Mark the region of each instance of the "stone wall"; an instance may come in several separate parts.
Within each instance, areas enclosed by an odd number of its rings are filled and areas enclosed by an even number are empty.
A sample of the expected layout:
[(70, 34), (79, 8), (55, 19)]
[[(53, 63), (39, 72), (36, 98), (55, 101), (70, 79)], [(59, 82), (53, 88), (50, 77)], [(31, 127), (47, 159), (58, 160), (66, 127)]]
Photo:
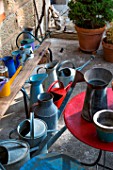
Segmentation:
[[(21, 31), (26, 27), (31, 27), (35, 30), (36, 25), (37, 27), (38, 20), (37, 22), (36, 12), (33, 4), (33, 0), (2, 0), (4, 5), (6, 18), (0, 23), (0, 57), (2, 57), (6, 55), (11, 55), (11, 51), (15, 50), (16, 48), (16, 38)], [(47, 29), (47, 18), (48, 8), (50, 4), (49, 0), (45, 0), (46, 2), (45, 15), (42, 22), (41, 27), (43, 31), (43, 34)], [(36, 0), (36, 4), (38, 11), (39, 16), (40, 18), (41, 14), (43, 2), (42, 0)], [(22, 38), (21, 36), (20, 38)]]

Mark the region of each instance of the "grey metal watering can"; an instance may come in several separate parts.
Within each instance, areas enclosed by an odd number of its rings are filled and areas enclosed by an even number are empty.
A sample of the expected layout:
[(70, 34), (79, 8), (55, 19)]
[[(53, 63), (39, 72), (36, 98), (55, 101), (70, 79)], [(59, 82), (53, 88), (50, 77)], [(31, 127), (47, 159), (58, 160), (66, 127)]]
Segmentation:
[(45, 123), (46, 121), (47, 126), (49, 131), (52, 132), (56, 131), (58, 123), (58, 109), (56, 105), (54, 104), (53, 99), (54, 96), (50, 93), (48, 92), (44, 92), (46, 93), (40, 93), (37, 98), (38, 98), (37, 103), (33, 104), (32, 109), (32, 110), (34, 113), (35, 117), (36, 117), (44, 121)]
[[(91, 55), (91, 58), (85, 63), (81, 66), (77, 68), (76, 69), (74, 63), (69, 60), (66, 60), (62, 62), (57, 66), (56, 71), (58, 79), (58, 80), (62, 82), (65, 88), (70, 82), (72, 82), (73, 81), (76, 74), (76, 70), (80, 71), (86, 66), (93, 60), (94, 60), (95, 56), (93, 55)], [(66, 66), (66, 67), (63, 66), (66, 64), (71, 64), (72, 66), (72, 68)]]
[[(74, 63), (70, 62), (72, 61), (66, 60), (62, 62), (57, 66), (56, 71), (58, 78), (59, 81), (63, 83), (64, 87), (65, 87), (71, 82), (74, 80), (74, 77), (76, 73), (75, 67)], [(72, 66), (72, 68), (68, 67), (63, 67), (62, 69), (63, 64), (64, 66), (66, 64), (71, 64)]]
[(93, 115), (98, 111), (103, 109), (107, 109), (107, 94), (106, 89), (107, 91), (107, 86), (112, 79), (112, 74), (109, 70), (102, 68), (94, 68), (85, 72), (84, 77), (85, 82), (87, 83), (87, 88), (84, 103), (82, 113), (82, 117), (87, 120), (89, 121), (93, 121)]
[[(37, 73), (39, 73), (39, 70), (43, 68), (44, 70), (45, 68), (47, 75), (48, 73), (48, 76), (43, 83), (44, 90), (47, 91), (47, 90), (52, 83), (57, 80), (58, 80), (56, 72), (56, 68), (59, 62), (58, 60), (53, 60), (52, 62), (45, 64), (45, 66), (44, 67), (40, 67), (37, 69)], [(55, 86), (58, 87), (58, 85)]]

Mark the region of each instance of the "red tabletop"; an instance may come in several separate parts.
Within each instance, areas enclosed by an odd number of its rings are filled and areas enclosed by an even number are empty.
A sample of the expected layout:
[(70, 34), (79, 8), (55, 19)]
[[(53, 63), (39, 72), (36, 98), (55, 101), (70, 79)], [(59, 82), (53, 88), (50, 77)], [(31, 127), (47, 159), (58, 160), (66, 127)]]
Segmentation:
[[(84, 102), (85, 94), (85, 92), (81, 92), (81, 93), (72, 98), (67, 105), (66, 108), (64, 112), (64, 119), (67, 127), (72, 134), (78, 139), (84, 143), (95, 148), (107, 151), (113, 152), (113, 142), (108, 143), (100, 141), (98, 138), (96, 131), (96, 129), (93, 123), (91, 122), (86, 121), (81, 115)], [(107, 91), (108, 104), (108, 108), (113, 110), (113, 92), (111, 88), (108, 88)]]

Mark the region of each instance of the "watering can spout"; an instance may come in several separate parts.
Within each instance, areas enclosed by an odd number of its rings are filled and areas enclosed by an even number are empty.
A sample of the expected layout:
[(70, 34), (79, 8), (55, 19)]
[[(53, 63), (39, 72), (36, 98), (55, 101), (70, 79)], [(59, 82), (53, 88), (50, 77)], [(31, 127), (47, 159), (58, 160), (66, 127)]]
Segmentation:
[(48, 76), (48, 74), (44, 73), (40, 74), (36, 74), (30, 77), (28, 81), (30, 84), (35, 84), (33, 83), (41, 84)]

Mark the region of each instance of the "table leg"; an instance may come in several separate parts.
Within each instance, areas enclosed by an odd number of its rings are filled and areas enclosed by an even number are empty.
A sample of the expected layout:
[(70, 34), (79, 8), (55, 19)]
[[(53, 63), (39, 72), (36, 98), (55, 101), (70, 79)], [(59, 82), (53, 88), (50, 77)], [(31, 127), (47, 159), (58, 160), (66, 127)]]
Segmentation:
[[(106, 158), (106, 151), (103, 151), (103, 164), (98, 163), (98, 166), (103, 167), (103, 170), (108, 169), (109, 170), (113, 170), (113, 168), (111, 168), (107, 166), (105, 166)], [(98, 170), (98, 169), (97, 168), (97, 170)]]
[(98, 163), (96, 166), (96, 170), (100, 170), (98, 168)]
[(103, 167), (104, 165), (103, 170), (105, 169), (105, 167), (106, 155), (106, 151), (103, 151)]
[(25, 90), (23, 86), (21, 89), (22, 94), (23, 92), (24, 104), (26, 117), (28, 119), (29, 118), (29, 114), (28, 110), (27, 101), (26, 91)]

